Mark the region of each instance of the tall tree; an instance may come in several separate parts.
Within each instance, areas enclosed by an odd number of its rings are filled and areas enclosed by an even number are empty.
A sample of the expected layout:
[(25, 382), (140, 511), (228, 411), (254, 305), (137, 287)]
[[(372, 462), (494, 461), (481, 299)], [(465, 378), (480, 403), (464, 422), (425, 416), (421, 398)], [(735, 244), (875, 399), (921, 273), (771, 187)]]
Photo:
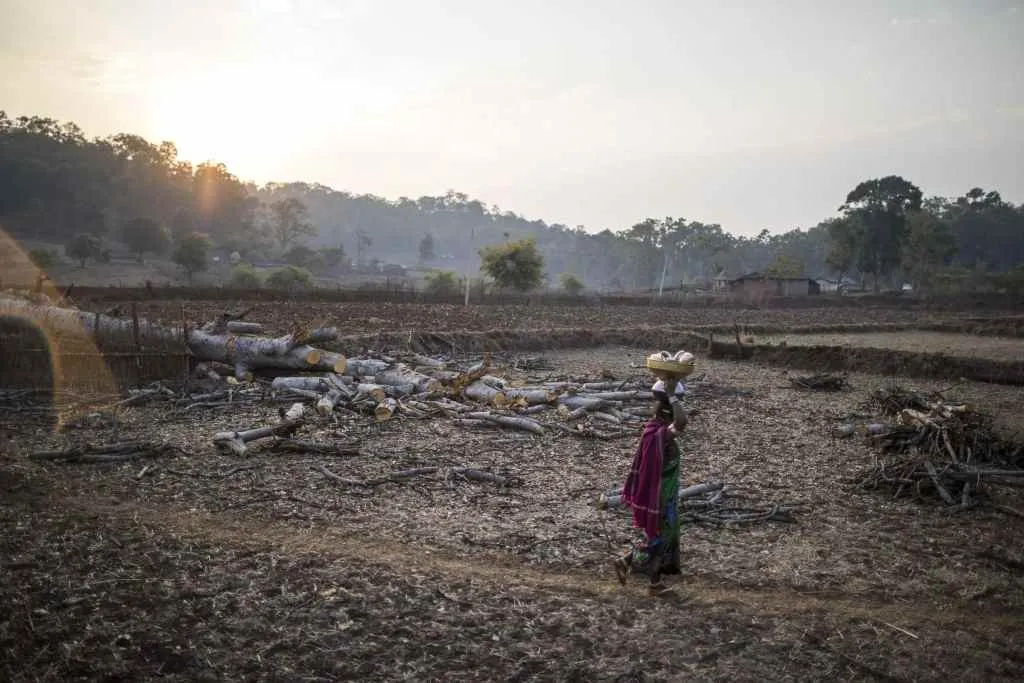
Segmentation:
[(276, 201), (270, 205), (271, 223), (271, 229), (282, 252), (286, 252), (289, 247), (305, 238), (317, 235), (317, 229), (308, 221), (308, 212), (306, 206), (298, 199), (292, 197)]
[(1005, 271), (1024, 261), (1024, 205), (1015, 207), (1004, 201), (998, 192), (985, 190), (976, 187), (946, 205), (945, 212), (937, 214), (947, 220), (959, 245), (959, 250), (956, 261), (959, 265), (971, 268), (980, 264), (991, 269)]
[(880, 285), (879, 278), (887, 276), (900, 265), (902, 258), (902, 249), (908, 234), (908, 212), (920, 210), (922, 202), (922, 192), (916, 185), (898, 176), (887, 176), (882, 178), (864, 181), (848, 194), (845, 203), (839, 208), (847, 218), (856, 218), (858, 227), (856, 244), (858, 269), (874, 276), (874, 287), (877, 292)]
[(772, 277), (783, 278), (799, 278), (805, 275), (805, 267), (803, 263), (797, 259), (787, 254), (780, 254), (769, 264), (765, 271), (766, 274)]
[(426, 263), (436, 259), (434, 240), (432, 234), (428, 232), (424, 236), (420, 242), (419, 247), (419, 259), (420, 263)]
[(860, 229), (856, 217), (847, 216), (828, 220), (824, 224), (831, 242), (831, 247), (825, 261), (827, 266), (833, 270), (840, 282), (852, 271), (857, 260), (860, 238)]
[(373, 241), (367, 232), (361, 228), (356, 230), (357, 260), (357, 264), (361, 266), (364, 264), (364, 257), (368, 248), (372, 245)]
[(949, 224), (928, 211), (911, 211), (908, 217), (908, 235), (902, 251), (903, 270), (909, 277), (915, 291), (927, 291), (931, 287), (938, 272), (944, 267), (949, 265), (957, 250), (957, 243)]
[(146, 253), (161, 254), (165, 252), (170, 245), (170, 235), (167, 229), (151, 218), (145, 217), (138, 217), (126, 222), (122, 228), (121, 236), (122, 240), (136, 255), (140, 263)]

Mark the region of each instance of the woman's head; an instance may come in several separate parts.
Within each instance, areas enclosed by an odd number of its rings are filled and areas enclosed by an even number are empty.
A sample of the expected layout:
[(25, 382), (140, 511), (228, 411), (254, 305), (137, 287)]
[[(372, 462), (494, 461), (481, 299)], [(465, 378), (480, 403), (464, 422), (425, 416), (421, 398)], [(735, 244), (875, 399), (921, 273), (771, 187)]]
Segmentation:
[(686, 377), (693, 372), (695, 361), (693, 354), (682, 350), (674, 354), (664, 351), (654, 353), (648, 356), (646, 364), (648, 368), (658, 380), (651, 389), (655, 399), (653, 406), (653, 416), (672, 422), (674, 415), (669, 399), (671, 394), (680, 395), (685, 389), (684, 382)]

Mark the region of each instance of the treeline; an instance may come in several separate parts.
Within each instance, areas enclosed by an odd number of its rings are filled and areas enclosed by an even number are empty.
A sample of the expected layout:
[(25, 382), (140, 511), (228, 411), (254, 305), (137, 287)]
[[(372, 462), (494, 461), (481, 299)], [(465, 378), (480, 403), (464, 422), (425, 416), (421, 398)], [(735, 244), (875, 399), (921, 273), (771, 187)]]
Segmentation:
[(137, 135), (123, 134), (89, 140), (75, 124), (39, 117), (10, 118), (0, 111), (0, 226), (17, 237), (69, 245), (68, 254), (84, 262), (118, 249), (137, 254), (172, 254), (189, 274), (203, 269), (201, 250), (212, 245), (228, 253), (236, 251), (249, 261), (277, 259), (333, 265), (374, 262), (424, 265), (454, 272), (478, 265), (480, 247), (532, 236), (543, 257), (550, 285), (572, 272), (590, 288), (619, 289), (675, 288), (682, 283), (706, 282), (723, 272), (728, 278), (755, 271), (794, 276), (847, 278), (881, 288), (909, 281), (921, 287), (988, 283), (987, 274), (1011, 271), (1024, 261), (1024, 207), (1003, 201), (997, 192), (974, 188), (957, 198), (924, 197), (919, 188), (898, 176), (866, 181), (849, 193), (838, 216), (806, 229), (748, 237), (732, 235), (717, 224), (672, 217), (645, 220), (624, 229), (589, 233), (581, 226), (571, 227), (529, 219), (452, 191), (437, 197), (388, 199), (339, 191), (313, 183), (274, 183), (259, 187), (233, 176), (222, 163), (190, 164), (179, 159), (173, 142), (152, 143)]

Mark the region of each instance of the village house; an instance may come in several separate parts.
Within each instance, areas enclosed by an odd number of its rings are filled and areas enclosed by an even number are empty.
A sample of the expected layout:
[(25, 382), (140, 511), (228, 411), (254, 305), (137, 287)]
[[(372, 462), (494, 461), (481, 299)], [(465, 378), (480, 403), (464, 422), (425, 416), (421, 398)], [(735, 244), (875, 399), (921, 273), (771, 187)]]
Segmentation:
[(724, 293), (729, 291), (730, 287), (730, 281), (724, 269), (723, 269), (713, 278), (712, 285), (712, 291), (716, 293)]
[(746, 298), (798, 297), (821, 294), (821, 288), (817, 281), (809, 278), (777, 277), (755, 272), (745, 275), (729, 282), (729, 290), (732, 295)]
[(860, 290), (860, 283), (849, 277), (844, 277), (841, 281), (832, 279), (822, 278), (816, 280), (822, 293), (839, 293), (841, 294)]

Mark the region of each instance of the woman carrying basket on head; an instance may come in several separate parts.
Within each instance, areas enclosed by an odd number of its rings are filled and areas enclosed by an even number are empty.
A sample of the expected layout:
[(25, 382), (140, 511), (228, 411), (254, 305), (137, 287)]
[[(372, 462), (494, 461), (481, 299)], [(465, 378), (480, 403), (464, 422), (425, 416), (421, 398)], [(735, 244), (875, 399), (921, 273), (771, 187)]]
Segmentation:
[(622, 501), (632, 509), (633, 526), (643, 530), (644, 538), (636, 543), (626, 555), (614, 563), (620, 583), (625, 584), (629, 572), (645, 574), (649, 577), (649, 592), (655, 596), (669, 591), (662, 581), (662, 574), (680, 574), (680, 522), (678, 504), (680, 473), (680, 450), (675, 437), (687, 427), (688, 417), (679, 397), (685, 393), (684, 379), (694, 371), (694, 356), (684, 350), (672, 355), (665, 351), (648, 356), (647, 367), (659, 379), (651, 389), (656, 400), (651, 419), (646, 423), (622, 492)]

